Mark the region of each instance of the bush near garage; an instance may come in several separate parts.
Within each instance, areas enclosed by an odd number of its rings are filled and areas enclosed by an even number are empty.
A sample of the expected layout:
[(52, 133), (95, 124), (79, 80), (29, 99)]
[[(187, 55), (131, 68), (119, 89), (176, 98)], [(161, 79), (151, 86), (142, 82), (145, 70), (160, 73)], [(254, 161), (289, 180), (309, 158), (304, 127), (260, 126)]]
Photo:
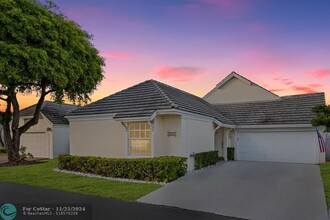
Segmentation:
[(230, 160), (234, 160), (235, 158), (234, 159), (235, 152), (235, 148), (232, 147), (228, 147), (227, 150), (227, 159)]
[(197, 153), (195, 155), (195, 170), (201, 169), (201, 168), (216, 164), (218, 160), (218, 151), (216, 150), (217, 151), (212, 151)]
[(166, 156), (151, 158), (136, 158), (132, 159), (120, 158), (105, 158), (89, 156), (60, 155), (58, 158), (59, 163), (58, 166), (61, 169), (79, 172), (95, 174), (108, 177), (132, 179), (148, 181), (166, 182), (170, 182), (186, 174), (187, 170), (187, 158), (182, 157)]

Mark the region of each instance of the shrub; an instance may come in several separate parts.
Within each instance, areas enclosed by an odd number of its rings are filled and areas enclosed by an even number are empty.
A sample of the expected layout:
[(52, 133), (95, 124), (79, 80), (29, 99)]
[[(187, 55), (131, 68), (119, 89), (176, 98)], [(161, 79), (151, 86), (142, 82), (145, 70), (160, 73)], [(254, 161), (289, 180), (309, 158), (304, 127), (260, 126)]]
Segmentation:
[(0, 153), (3, 153), (4, 154), (8, 152), (7, 148), (5, 147), (0, 147)]
[(235, 148), (232, 147), (228, 147), (227, 150), (227, 159), (230, 160), (234, 160), (235, 158), (234, 159), (235, 152)]
[(23, 161), (29, 158), (29, 159), (34, 157), (33, 156), (31, 153), (27, 152), (26, 153), (26, 148), (27, 147), (21, 146), (19, 150), (20, 159), (18, 160)]
[(196, 153), (195, 156), (195, 168), (196, 170), (201, 168), (216, 164), (218, 160), (218, 151), (209, 151), (207, 152)]
[(59, 163), (58, 165), (59, 169), (95, 174), (108, 177), (133, 179), (149, 181), (168, 182), (172, 181), (184, 175), (187, 170), (187, 164), (186, 162), (187, 158), (170, 156), (151, 158), (136, 158), (132, 159), (122, 158), (106, 158), (86, 156), (59, 155), (58, 159)]

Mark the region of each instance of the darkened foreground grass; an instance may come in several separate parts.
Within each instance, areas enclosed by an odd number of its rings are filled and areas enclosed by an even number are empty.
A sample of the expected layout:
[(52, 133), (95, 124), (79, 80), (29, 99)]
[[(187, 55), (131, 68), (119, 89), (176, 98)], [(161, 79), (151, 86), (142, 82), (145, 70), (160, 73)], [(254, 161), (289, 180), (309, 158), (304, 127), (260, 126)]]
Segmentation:
[(327, 203), (328, 208), (330, 208), (330, 162), (327, 162), (323, 164), (320, 164), (321, 175), (323, 180), (324, 189)]
[(0, 167), (0, 179), (1, 181), (17, 183), (41, 187), (79, 193), (123, 200), (132, 201), (137, 199), (161, 187), (162, 186), (156, 184), (140, 183), (121, 182), (89, 177), (77, 176), (77, 175), (61, 173), (52, 171), (56, 167), (58, 162), (56, 158), (51, 160), (46, 160), (40, 163), (32, 165), (9, 167)]

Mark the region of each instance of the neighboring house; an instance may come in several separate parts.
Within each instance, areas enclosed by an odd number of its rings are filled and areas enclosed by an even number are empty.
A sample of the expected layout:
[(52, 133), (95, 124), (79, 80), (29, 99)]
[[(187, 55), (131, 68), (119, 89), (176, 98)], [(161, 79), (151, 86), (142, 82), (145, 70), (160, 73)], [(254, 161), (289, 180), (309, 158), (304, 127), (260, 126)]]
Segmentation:
[(149, 80), (97, 101), (76, 110), (67, 115), (70, 125), (70, 153), (74, 155), (88, 155), (108, 157), (130, 158), (135, 157), (151, 157), (168, 155), (188, 157), (188, 170), (193, 169), (195, 153), (213, 150), (218, 150), (220, 157), (226, 158), (227, 147), (235, 147), (236, 159), (240, 160), (309, 163), (315, 164), (320, 162), (320, 155), (317, 143), (315, 129), (311, 126), (310, 121), (313, 115), (311, 108), (316, 105), (325, 103), (324, 93), (280, 97), (259, 86), (234, 72), (222, 81), (210, 92), (203, 99), (183, 91), (154, 80)]
[[(68, 113), (77, 108), (75, 105), (63, 104), (54, 103), (54, 102), (45, 101), (42, 105), (39, 120), (37, 125), (33, 126), (26, 132), (21, 136), (21, 140), (20, 145), (26, 147), (26, 152), (30, 153), (35, 157), (49, 158), (53, 158), (61, 154), (69, 154), (69, 122), (64, 116)], [(31, 119), (34, 113), (36, 105), (33, 105), (20, 111), (20, 127), (29, 120)]]

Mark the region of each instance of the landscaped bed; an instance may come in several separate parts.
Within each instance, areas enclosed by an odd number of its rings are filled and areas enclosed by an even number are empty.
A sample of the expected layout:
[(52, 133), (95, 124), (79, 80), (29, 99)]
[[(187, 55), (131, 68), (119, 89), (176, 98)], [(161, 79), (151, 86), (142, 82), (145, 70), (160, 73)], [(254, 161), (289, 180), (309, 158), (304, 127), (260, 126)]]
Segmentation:
[(59, 169), (65, 170), (99, 175), (102, 176), (116, 178), (132, 179), (155, 182), (170, 182), (175, 180), (182, 176), (184, 176), (187, 171), (187, 167), (186, 158), (174, 156), (165, 156), (149, 158), (107, 158), (87, 156), (60, 155), (58, 159), (59, 161)]
[(327, 203), (328, 208), (330, 208), (330, 162), (327, 162), (323, 164), (320, 164), (321, 175), (323, 180), (324, 189)]
[(155, 184), (137, 183), (114, 181), (97, 178), (80, 176), (76, 175), (56, 172), (52, 170), (58, 167), (58, 159), (54, 159), (50, 160), (46, 160), (32, 165), (9, 167), (0, 167), (0, 180), (6, 182), (10, 182), (35, 186), (66, 191), (92, 195), (123, 200), (132, 201), (137, 199), (161, 187), (159, 184)]

